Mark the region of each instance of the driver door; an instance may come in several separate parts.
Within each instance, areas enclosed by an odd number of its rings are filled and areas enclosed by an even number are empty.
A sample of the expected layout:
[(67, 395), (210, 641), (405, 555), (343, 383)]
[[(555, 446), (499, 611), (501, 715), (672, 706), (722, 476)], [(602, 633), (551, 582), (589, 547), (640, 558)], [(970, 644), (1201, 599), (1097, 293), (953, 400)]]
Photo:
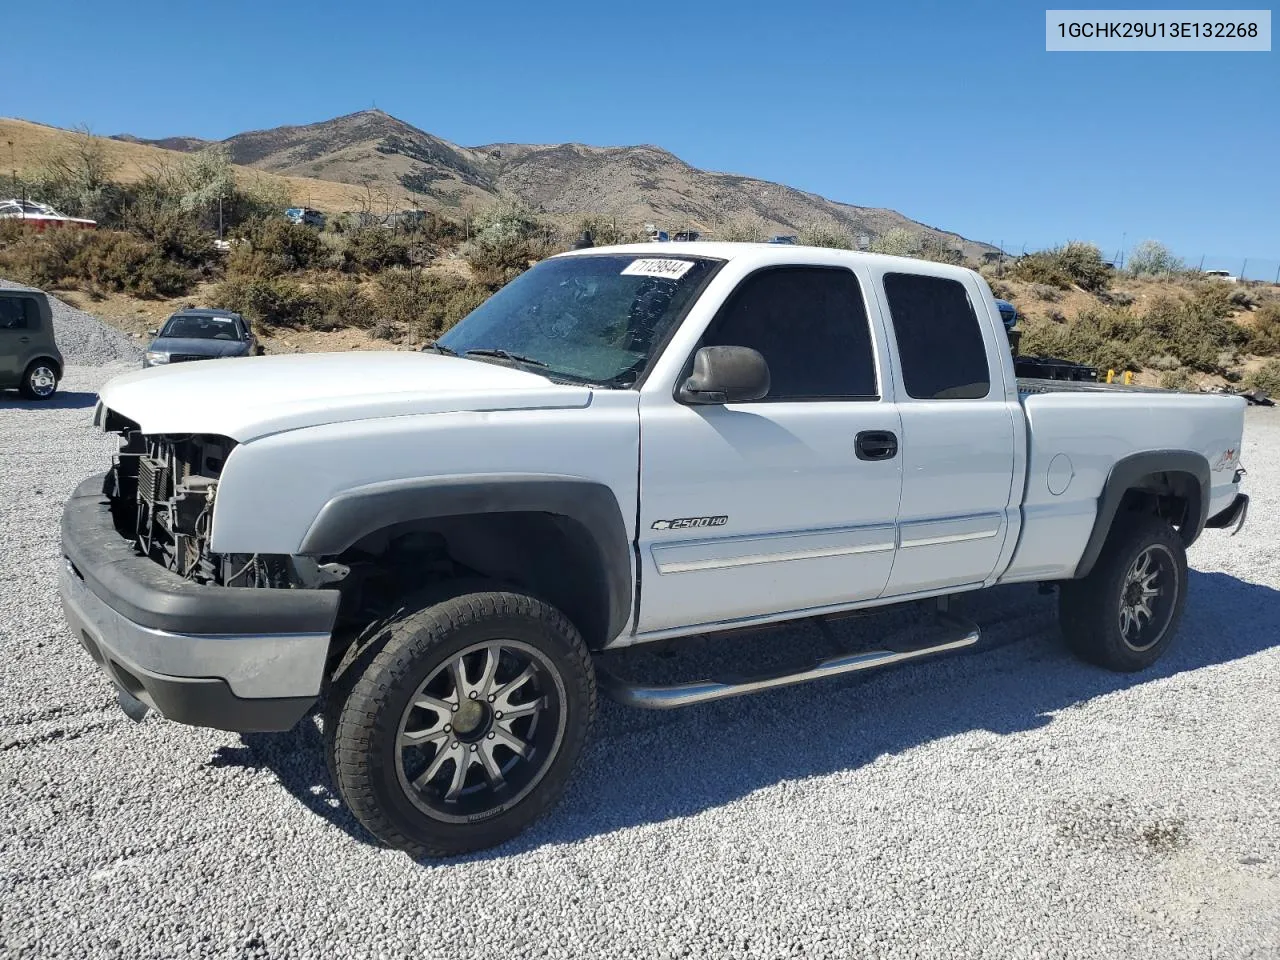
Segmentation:
[[(881, 389), (889, 365), (884, 344), (869, 323), (863, 280), (845, 267), (788, 266), (763, 269), (744, 278), (713, 319), (699, 345), (740, 345), (760, 350), (770, 368), (771, 392), (760, 401), (714, 405), (684, 405), (665, 391), (642, 393), (639, 543), (641, 578), (638, 633), (687, 632), (690, 625), (718, 626), (840, 606), (880, 596), (888, 581), (895, 555), (897, 514), (903, 479), (896, 441), (901, 429), (897, 409)], [(862, 443), (865, 437), (878, 437), (881, 445)]]

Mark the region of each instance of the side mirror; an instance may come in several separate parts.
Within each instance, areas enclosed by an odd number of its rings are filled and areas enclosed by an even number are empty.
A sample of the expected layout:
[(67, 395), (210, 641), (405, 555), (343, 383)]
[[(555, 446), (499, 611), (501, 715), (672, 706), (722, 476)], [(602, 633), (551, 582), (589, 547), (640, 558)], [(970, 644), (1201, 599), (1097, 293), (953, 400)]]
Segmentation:
[(152, 329), (148, 331), (148, 336), (155, 337), (159, 335), (159, 329)]
[(759, 400), (768, 394), (771, 382), (767, 363), (759, 352), (750, 348), (738, 346), (709, 346), (699, 349), (695, 357), (693, 371), (678, 391), (678, 397), (682, 402), (692, 404), (718, 404)]

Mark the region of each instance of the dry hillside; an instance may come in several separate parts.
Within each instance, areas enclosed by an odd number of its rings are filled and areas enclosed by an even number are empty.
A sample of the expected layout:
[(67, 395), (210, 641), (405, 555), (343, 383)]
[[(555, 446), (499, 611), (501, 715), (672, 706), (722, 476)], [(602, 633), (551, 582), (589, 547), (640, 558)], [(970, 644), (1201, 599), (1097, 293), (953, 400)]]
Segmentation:
[[(29, 178), (42, 167), (50, 156), (69, 147), (77, 136), (75, 132), (18, 119), (0, 117), (0, 172), (7, 174), (15, 169), (19, 177)], [(247, 183), (256, 179), (284, 185), (292, 201), (335, 212), (356, 207), (358, 191), (347, 185), (329, 181), (296, 176), (283, 176), (239, 165), (236, 172)], [(116, 169), (112, 177), (126, 183), (132, 183), (173, 161), (173, 151), (145, 143), (98, 137)], [(176, 138), (186, 143), (190, 138)]]
[[(631, 228), (653, 221), (674, 230), (688, 227), (712, 234), (725, 221), (746, 217), (759, 220), (767, 232), (794, 233), (816, 224), (874, 236), (899, 227), (961, 249), (967, 258), (977, 258), (992, 247), (911, 220), (896, 211), (843, 204), (776, 183), (738, 175), (704, 171), (687, 164), (669, 152), (653, 146), (597, 147), (578, 144), (536, 145), (500, 143), (471, 148), (450, 143), (375, 109), (314, 123), (238, 134), (225, 140), (235, 163), (272, 172), (346, 183), (396, 199), (408, 195), (422, 208), (448, 213), (471, 212), (507, 196), (563, 222), (582, 215), (605, 215)], [(145, 142), (183, 150), (207, 146), (207, 142), (183, 136)]]

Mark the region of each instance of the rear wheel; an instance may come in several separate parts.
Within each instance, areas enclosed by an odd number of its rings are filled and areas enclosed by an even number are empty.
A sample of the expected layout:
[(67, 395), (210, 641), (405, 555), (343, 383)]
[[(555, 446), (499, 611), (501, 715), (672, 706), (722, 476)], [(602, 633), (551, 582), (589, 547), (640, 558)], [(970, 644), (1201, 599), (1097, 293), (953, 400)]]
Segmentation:
[(1084, 660), (1118, 671), (1137, 671), (1152, 665), (1172, 643), (1185, 603), (1187, 568), (1184, 544), (1170, 523), (1156, 516), (1143, 515), (1117, 521), (1092, 572), (1085, 578), (1061, 584), (1059, 611), (1062, 630), (1069, 647)]
[(24, 373), (19, 389), (23, 396), (35, 400), (46, 400), (53, 396), (56, 391), (58, 383), (58, 372), (51, 362), (38, 360), (31, 363)]
[(555, 608), (524, 594), (494, 591), (467, 594), (413, 609), (380, 626), (366, 647), (346, 664), (331, 693), (324, 724), (336, 786), (357, 819), (381, 841), (417, 856), (449, 856), (486, 848), (510, 839), (534, 822), (560, 798), (587, 738), (597, 703), (591, 658), (575, 628)]

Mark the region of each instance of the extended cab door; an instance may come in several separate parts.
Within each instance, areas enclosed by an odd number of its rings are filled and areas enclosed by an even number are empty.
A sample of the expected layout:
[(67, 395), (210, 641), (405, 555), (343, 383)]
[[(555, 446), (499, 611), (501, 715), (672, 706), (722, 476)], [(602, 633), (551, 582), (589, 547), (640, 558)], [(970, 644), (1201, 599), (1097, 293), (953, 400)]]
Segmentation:
[[(888, 581), (895, 551), (895, 524), (902, 481), (898, 414), (880, 386), (887, 380), (888, 353), (879, 327), (869, 323), (866, 295), (870, 276), (846, 265), (765, 266), (743, 277), (704, 326), (673, 342), (667, 353), (678, 352), (660, 383), (646, 385), (641, 394), (641, 456), (638, 543), (641, 576), (638, 633), (651, 634), (844, 605), (879, 596)], [(770, 367), (772, 387), (761, 401), (718, 405), (686, 405), (673, 398), (674, 382), (683, 382), (697, 348), (709, 345), (743, 345), (760, 351)]]
[(1014, 485), (1015, 469), (1021, 477), (1023, 448), (1015, 431), (1022, 423), (1015, 382), (1006, 382), (1006, 370), (1011, 375), (1008, 341), (998, 322), (986, 308), (987, 302), (976, 276), (920, 265), (920, 271), (876, 268), (878, 286), (892, 330), (895, 352), (895, 388), (901, 420), (903, 485), (898, 518), (899, 545), (886, 597), (983, 583), (997, 571), (1007, 537), (1017, 532), (1020, 486)]

